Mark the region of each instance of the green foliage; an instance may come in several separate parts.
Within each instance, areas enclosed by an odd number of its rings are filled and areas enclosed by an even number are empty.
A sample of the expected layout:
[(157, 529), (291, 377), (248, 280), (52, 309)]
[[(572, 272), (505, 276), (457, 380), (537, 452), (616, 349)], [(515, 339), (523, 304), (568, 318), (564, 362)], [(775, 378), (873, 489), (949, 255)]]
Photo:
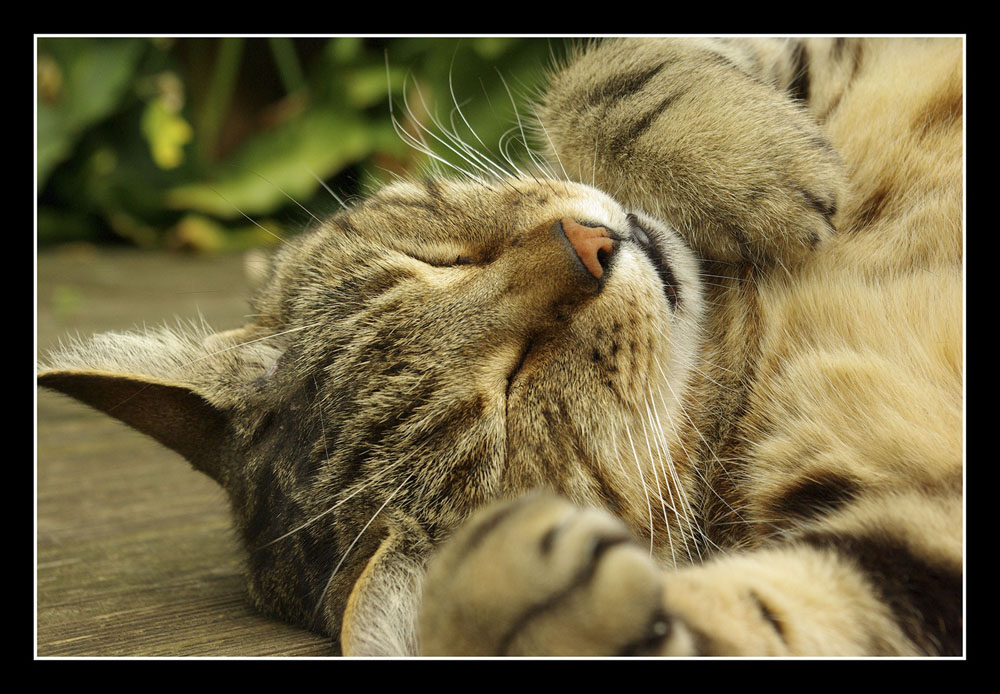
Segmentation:
[[(420, 172), (426, 165), (426, 156), (404, 144), (389, 113), (409, 132), (416, 132), (415, 118), (429, 126), (432, 116), (457, 129), (468, 142), (480, 138), (494, 152), (502, 134), (517, 124), (512, 99), (522, 115), (554, 54), (562, 55), (562, 41), (507, 37), (367, 39), (355, 37), (312, 39), (217, 38), (40, 38), (37, 42), (37, 142), (38, 244), (121, 241), (145, 247), (221, 250), (273, 243), (339, 206), (327, 187), (346, 199), (390, 173)], [(465, 128), (463, 117), (475, 126), (474, 135)], [(444, 147), (437, 147), (444, 157), (457, 161)]]

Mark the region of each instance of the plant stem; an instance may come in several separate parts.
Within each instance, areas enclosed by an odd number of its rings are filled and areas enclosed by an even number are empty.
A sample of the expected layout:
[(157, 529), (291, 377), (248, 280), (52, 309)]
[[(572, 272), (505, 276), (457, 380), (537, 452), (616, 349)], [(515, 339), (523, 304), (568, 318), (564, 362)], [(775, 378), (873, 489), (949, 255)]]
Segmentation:
[(219, 133), (228, 108), (238, 75), (243, 48), (244, 39), (240, 37), (221, 38), (208, 92), (200, 113), (198, 133), (198, 151), (201, 161), (206, 164), (213, 162)]
[(292, 40), (286, 37), (275, 37), (269, 39), (269, 44), (283, 84), (289, 94), (297, 92), (305, 88), (305, 80)]

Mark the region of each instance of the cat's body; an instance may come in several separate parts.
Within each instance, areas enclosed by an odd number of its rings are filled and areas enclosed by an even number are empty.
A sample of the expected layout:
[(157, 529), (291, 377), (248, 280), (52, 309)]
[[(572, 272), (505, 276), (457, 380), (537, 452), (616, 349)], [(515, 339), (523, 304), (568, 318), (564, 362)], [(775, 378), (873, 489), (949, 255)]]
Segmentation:
[(345, 653), (952, 655), (962, 652), (962, 51), (960, 40), (677, 40), (609, 42), (587, 50), (556, 75), (540, 109), (539, 140), (551, 147), (556, 177), (483, 177), (479, 182), (433, 179), (395, 184), (286, 245), (254, 301), (254, 323), (215, 335), (112, 336), (62, 351), (39, 380), (115, 415), (179, 451), (228, 490), (248, 556), (251, 599), (267, 612), (338, 637)]

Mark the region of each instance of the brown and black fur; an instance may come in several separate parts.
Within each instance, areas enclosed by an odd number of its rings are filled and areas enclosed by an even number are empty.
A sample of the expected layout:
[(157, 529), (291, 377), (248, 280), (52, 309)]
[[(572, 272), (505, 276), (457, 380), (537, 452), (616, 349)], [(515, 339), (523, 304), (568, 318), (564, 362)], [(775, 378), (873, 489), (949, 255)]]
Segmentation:
[[(555, 74), (539, 106), (538, 141), (552, 168), (533, 177), (477, 175), (473, 182), (434, 177), (395, 184), (307, 231), (276, 254), (271, 275), (252, 300), (254, 322), (228, 333), (111, 336), (55, 354), (39, 381), (109, 412), (182, 453), (227, 490), (247, 553), (250, 598), (269, 613), (341, 639), (348, 654), (958, 655), (962, 653), (962, 52), (960, 40), (766, 39), (664, 39), (590, 44)], [(600, 278), (585, 269), (563, 226), (602, 228), (614, 242)], [(916, 64), (920, 78), (900, 80)]]

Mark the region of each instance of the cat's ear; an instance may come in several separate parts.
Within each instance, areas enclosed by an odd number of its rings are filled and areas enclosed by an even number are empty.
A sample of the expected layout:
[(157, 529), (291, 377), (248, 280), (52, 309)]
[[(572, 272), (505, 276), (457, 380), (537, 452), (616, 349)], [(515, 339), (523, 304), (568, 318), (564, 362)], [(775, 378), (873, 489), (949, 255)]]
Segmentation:
[(345, 656), (418, 656), (417, 621), (420, 597), (423, 557), (430, 550), (425, 541), (416, 539), (413, 534), (397, 530), (389, 533), (369, 560), (355, 583), (348, 599), (340, 629), (340, 643)]
[(196, 468), (218, 481), (220, 454), (224, 441), (226, 418), (222, 410), (213, 406), (202, 396), (186, 385), (159, 381), (136, 375), (96, 371), (51, 370), (39, 373), (38, 384), (72, 397), (103, 412), (148, 435), (184, 456)]
[(239, 398), (241, 385), (261, 376), (273, 365), (279, 354), (274, 344), (262, 347), (254, 337), (258, 333), (252, 325), (243, 329), (221, 333), (212, 333), (203, 328), (182, 330), (166, 328), (138, 333), (110, 333), (64, 345), (50, 354), (38, 374), (38, 385), (63, 393), (118, 419), (181, 454), (197, 469), (220, 481), (221, 466), (227, 443), (228, 419), (234, 403)]

